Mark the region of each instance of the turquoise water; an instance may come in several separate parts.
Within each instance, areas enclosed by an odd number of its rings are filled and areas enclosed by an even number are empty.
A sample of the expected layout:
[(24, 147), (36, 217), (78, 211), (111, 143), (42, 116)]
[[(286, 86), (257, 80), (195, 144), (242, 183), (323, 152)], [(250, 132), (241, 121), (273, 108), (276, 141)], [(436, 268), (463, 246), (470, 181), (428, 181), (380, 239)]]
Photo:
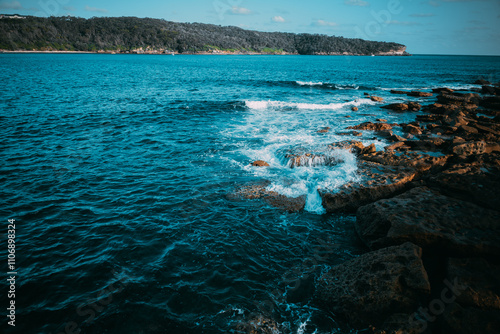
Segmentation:
[[(396, 102), (404, 97), (390, 94), (389, 89), (429, 89), (443, 86), (467, 90), (480, 87), (472, 84), (479, 76), (497, 82), (500, 78), (500, 57), (431, 56), (391, 57), (247, 56), (188, 56), (0, 54), (0, 174), (1, 182), (0, 209), (6, 227), (7, 219), (17, 219), (17, 327), (11, 333), (61, 333), (72, 327), (88, 333), (233, 333), (238, 323), (260, 314), (275, 320), (291, 333), (345, 333), (351, 329), (342, 320), (317, 308), (311, 300), (315, 282), (322, 270), (365, 252), (353, 229), (354, 216), (325, 214), (316, 190), (320, 187), (334, 191), (344, 183), (357, 178), (355, 156), (327, 150), (327, 144), (346, 139), (361, 139), (366, 144), (374, 142), (380, 148), (387, 144), (366, 133), (361, 138), (338, 135), (345, 127), (381, 117), (393, 123), (409, 120), (412, 116), (391, 113), (363, 97), (364, 92), (384, 97), (387, 102)], [(290, 214), (259, 201), (234, 201), (228, 196), (240, 186), (267, 181), (269, 189), (291, 197), (307, 195), (306, 210)], [(291, 168), (285, 154), (292, 152), (315, 152), (334, 155), (342, 161), (338, 165)], [(252, 168), (248, 164), (257, 159), (269, 162), (270, 168)], [(326, 135), (316, 131), (327, 126), (332, 128)], [(2, 291), (1, 306), (8, 303)], [(2, 256), (7, 259), (7, 247), (3, 247)]]

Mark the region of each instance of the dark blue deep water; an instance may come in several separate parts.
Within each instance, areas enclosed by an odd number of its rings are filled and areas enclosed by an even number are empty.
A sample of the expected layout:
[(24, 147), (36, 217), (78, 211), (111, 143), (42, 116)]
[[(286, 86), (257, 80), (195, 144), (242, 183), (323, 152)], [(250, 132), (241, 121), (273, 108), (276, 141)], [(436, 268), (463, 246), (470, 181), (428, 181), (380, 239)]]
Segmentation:
[[(335, 316), (321, 311), (312, 301), (314, 283), (322, 271), (366, 251), (356, 237), (353, 225), (356, 216), (325, 214), (316, 190), (323, 187), (333, 191), (356, 176), (355, 157), (345, 152), (342, 165), (289, 168), (283, 156), (290, 150), (325, 151), (329, 143), (351, 138), (338, 135), (345, 127), (381, 117), (393, 123), (409, 117), (389, 113), (362, 96), (364, 92), (384, 97), (390, 103), (403, 98), (389, 93), (390, 89), (429, 89), (443, 86), (466, 90), (480, 87), (471, 84), (481, 76), (491, 81), (500, 80), (500, 57), (431, 56), (388, 57), (250, 56), (188, 56), (0, 54), (0, 208), (2, 223), (2, 272), (7, 272), (7, 219), (16, 219), (17, 313), (15, 330), (2, 322), (2, 329), (14, 333), (226, 333), (234, 332), (239, 323), (259, 315), (276, 320), (287, 333), (347, 333), (350, 327)], [(293, 197), (307, 195), (306, 210), (291, 214), (255, 199), (236, 201), (229, 196), (240, 186), (267, 181), (268, 189)], [(248, 164), (259, 158), (270, 163), (270, 168), (252, 168)], [(1, 284), (1, 309), (7, 308), (7, 284)], [(373, 140), (373, 134), (365, 133), (361, 140), (383, 147), (385, 142)], [(332, 128), (328, 134), (317, 134), (318, 129), (328, 126)], [(353, 106), (359, 106), (359, 112), (350, 112)]]

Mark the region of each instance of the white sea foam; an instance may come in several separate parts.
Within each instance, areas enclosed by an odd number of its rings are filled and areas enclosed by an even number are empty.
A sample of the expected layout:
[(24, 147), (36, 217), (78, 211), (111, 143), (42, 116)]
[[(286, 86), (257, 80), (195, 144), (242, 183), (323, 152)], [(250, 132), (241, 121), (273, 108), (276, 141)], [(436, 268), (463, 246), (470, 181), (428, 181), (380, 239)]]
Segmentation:
[(302, 86), (314, 86), (323, 85), (323, 82), (308, 82), (300, 81), (296, 81), (296, 83)]
[(256, 110), (277, 109), (287, 109), (310, 110), (337, 110), (351, 106), (359, 106), (365, 104), (372, 105), (376, 103), (368, 99), (362, 99), (348, 102), (342, 102), (325, 104), (305, 103), (288, 102), (280, 101), (244, 101), (247, 108)]

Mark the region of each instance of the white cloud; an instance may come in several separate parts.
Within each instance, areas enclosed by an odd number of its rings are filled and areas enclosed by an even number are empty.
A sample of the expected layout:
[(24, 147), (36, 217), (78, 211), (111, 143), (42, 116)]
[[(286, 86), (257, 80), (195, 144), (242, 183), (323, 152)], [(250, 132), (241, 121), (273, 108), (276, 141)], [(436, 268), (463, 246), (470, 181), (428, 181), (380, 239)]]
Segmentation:
[(369, 6), (369, 3), (367, 1), (361, 0), (346, 0), (343, 2), (347, 5), (352, 6), (357, 6), (364, 7)]
[(252, 14), (252, 11), (246, 8), (242, 7), (233, 6), (231, 12), (233, 13), (231, 14), (242, 15), (248, 15)]
[(282, 23), (286, 22), (285, 21), (285, 19), (281, 16), (274, 16), (272, 19), (273, 22)]
[(13, 1), (9, 2), (3, 1), (5, 2), (0, 2), (0, 9), (11, 9), (18, 10), (23, 9), (23, 8), (22, 4), (18, 1)]
[(85, 11), (93, 12), (106, 13), (109, 11), (106, 9), (93, 7), (87, 6), (84, 7)]
[(332, 22), (321, 20), (315, 20), (317, 21), (313, 22), (313, 25), (318, 26), (326, 26), (331, 27), (338, 26), (338, 24), (334, 22)]

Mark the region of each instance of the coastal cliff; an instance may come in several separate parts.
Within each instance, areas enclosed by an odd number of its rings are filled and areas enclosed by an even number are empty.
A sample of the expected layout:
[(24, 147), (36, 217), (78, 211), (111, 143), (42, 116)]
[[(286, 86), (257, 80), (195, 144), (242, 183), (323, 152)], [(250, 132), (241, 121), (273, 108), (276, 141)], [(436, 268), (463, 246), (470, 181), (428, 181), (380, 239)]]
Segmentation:
[(8, 51), (83, 52), (98, 52), (164, 54), (289, 54), (312, 55), (407, 55), (405, 46), (397, 43), (372, 41), (314, 34), (299, 34), (275, 32), (264, 32), (247, 30), (236, 27), (196, 23), (180, 23), (148, 18), (124, 17), (110, 17), (85, 19), (74, 17), (53, 17), (45, 18), (28, 16), (23, 19), (4, 18), (0, 19), (0, 50)]

